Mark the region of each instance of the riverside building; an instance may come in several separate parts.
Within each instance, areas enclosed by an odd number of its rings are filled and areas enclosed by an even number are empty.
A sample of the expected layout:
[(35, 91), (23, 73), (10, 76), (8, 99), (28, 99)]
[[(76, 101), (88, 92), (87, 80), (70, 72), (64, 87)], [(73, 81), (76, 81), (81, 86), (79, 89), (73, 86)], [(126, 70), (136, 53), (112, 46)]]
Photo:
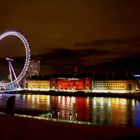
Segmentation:
[(50, 89), (50, 80), (28, 80), (27, 83), (27, 89), (30, 90), (40, 90), (49, 91)]
[(134, 91), (138, 90), (138, 84), (136, 80), (110, 80), (96, 81), (98, 80), (94, 81), (93, 79), (92, 84), (92, 92), (112, 93), (121, 93), (136, 92)]
[(137, 91), (139, 91), (139, 84), (137, 80), (94, 80), (90, 78), (49, 78), (51, 79), (43, 80), (39, 79), (33, 80), (28, 79), (26, 82), (26, 88), (29, 90), (35, 90), (54, 91), (75, 92), (80, 91), (84, 92), (99, 93), (134, 93)]
[(91, 85), (92, 81), (91, 83), (92, 80), (89, 78), (55, 78), (51, 79), (51, 90), (64, 91), (74, 91), (72, 92), (77, 91), (84, 91), (91, 92)]

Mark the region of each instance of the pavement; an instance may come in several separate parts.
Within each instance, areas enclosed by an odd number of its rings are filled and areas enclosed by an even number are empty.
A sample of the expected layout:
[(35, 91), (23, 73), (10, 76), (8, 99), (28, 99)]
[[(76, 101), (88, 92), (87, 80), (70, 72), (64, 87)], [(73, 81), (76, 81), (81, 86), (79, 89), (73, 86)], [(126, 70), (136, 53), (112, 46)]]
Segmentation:
[(140, 128), (126, 128), (120, 127), (102, 126), (84, 125), (74, 124), (59, 122), (55, 122), (43, 120), (34, 119), (28, 118), (24, 118), (11, 115), (0, 115), (0, 140), (56, 140), (54, 139), (59, 140), (57, 139), (64, 140), (125, 140), (135, 140), (135, 139), (139, 140), (140, 138)]

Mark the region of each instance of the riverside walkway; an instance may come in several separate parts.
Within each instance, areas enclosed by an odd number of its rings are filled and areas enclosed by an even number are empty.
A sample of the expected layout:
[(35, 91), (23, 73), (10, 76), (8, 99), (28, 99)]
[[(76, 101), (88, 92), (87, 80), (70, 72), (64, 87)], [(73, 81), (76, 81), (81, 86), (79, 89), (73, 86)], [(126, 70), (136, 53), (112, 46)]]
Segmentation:
[(138, 128), (130, 128), (118, 127), (102, 126), (84, 125), (56, 122), (54, 122), (42, 120), (27, 118), (18, 117), (9, 115), (0, 115), (0, 139), (3, 140), (8, 139), (12, 140), (16, 140), (21, 139), (19, 140), (31, 139), (36, 140), (41, 139), (39, 140), (53, 139), (51, 140), (57, 139), (64, 140), (62, 139), (73, 140), (77, 139), (84, 140), (120, 140), (124, 139), (128, 140), (135, 139), (140, 139), (140, 129)]

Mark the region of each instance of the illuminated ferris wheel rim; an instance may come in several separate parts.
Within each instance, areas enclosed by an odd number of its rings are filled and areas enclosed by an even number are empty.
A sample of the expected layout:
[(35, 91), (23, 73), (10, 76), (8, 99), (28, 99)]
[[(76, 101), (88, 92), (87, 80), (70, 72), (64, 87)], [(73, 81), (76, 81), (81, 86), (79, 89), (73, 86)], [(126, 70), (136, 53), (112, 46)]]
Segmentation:
[(14, 31), (9, 31), (2, 33), (0, 36), (0, 40), (1, 40), (5, 38), (10, 36), (14, 36), (20, 39), (22, 42), (24, 46), (26, 54), (24, 66), (21, 72), (17, 78), (12, 81), (8, 83), (5, 83), (8, 85), (15, 84), (21, 81), (24, 76), (25, 76), (26, 72), (28, 69), (30, 62), (30, 55), (31, 57), (30, 52), (29, 44), (27, 40), (20, 32)]

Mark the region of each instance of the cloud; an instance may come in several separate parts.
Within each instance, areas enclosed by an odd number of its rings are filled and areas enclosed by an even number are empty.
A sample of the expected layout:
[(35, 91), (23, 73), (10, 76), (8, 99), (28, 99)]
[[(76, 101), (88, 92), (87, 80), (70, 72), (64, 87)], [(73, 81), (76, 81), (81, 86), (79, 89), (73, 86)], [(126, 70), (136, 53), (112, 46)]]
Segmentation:
[[(58, 49), (53, 49), (48, 52), (48, 53), (37, 55), (37, 56), (39, 60), (42, 61), (42, 64), (50, 64), (63, 65), (61, 64), (66, 65), (73, 64), (77, 65), (75, 64), (80, 64), (84, 63), (84, 59), (90, 56), (97, 57), (95, 56), (101, 55), (105, 53), (106, 52), (101, 50), (95, 49), (69, 49), (62, 48)], [(34, 59), (36, 56), (33, 56)]]
[[(119, 59), (120, 59), (119, 63), (123, 63), (120, 61), (128, 57), (132, 58), (140, 53), (140, 19), (139, 0), (119, 0), (115, 1), (109, 0), (86, 0), (73, 0), (69, 1), (61, 0), (60, 1), (56, 0), (49, 1), (43, 0), (18, 1), (16, 0), (12, 1), (8, 0), (9, 1), (2, 1), (0, 7), (0, 17), (1, 21), (0, 28), (0, 33), (6, 30), (13, 29), (22, 32), (26, 35), (31, 47), (31, 54), (33, 58), (41, 60), (42, 67), (44, 67), (44, 71), (50, 69), (56, 71), (62, 69), (63, 71), (68, 70), (74, 65), (78, 65), (83, 69), (92, 69), (95, 65), (97, 66), (107, 64), (117, 64)], [(0, 43), (1, 48), (0, 57), (9, 55), (13, 57), (19, 57), (25, 55), (24, 51), (19, 42), (15, 41), (15, 43), (4, 40), (6, 41), (5, 45)], [(21, 60), (16, 60), (19, 62)]]
[[(8, 29), (14, 29), (22, 32), (26, 34), (29, 41), (31, 45), (32, 50), (32, 54), (38, 54), (49, 51), (49, 48), (53, 49), (58, 48), (73, 48), (78, 47), (74, 44), (81, 46), (89, 46), (93, 47), (93, 45), (100, 46), (108, 47), (108, 43), (114, 45), (115, 40), (117, 44), (123, 44), (128, 42), (122, 41), (118, 39), (114, 40), (111, 38), (127, 38), (137, 36), (140, 32), (140, 17), (139, 19), (140, 11), (138, 6), (140, 2), (137, 0), (132, 1), (128, 0), (128, 2), (120, 0), (116, 1), (106, 0), (108, 1), (100, 0), (87, 0), (89, 1), (81, 0), (72, 0), (68, 2), (63, 0), (59, 1), (57, 0), (49, 1), (43, 0), (39, 1), (35, 0), (25, 1), (7, 1), (2, 1), (0, 7), (0, 17), (1, 21), (0, 28), (0, 32), (4, 31)], [(93, 40), (88, 42), (87, 40)], [(19, 55), (16, 52), (15, 55)]]
[(81, 47), (84, 46), (90, 47), (93, 46), (101, 46), (116, 45), (134, 45), (135, 46), (140, 45), (140, 37), (135, 37), (133, 38), (129, 38), (115, 39), (106, 39), (92, 40), (88, 42), (79, 43), (75, 43), (75, 46)]
[[(112, 59), (121, 57), (120, 58), (131, 56), (132, 56), (140, 54), (140, 48), (139, 50), (140, 42), (140, 37), (138, 36), (136, 37), (129, 38), (113, 39), (105, 39), (93, 40), (85, 42), (79, 43), (75, 43), (75, 46), (79, 48), (93, 48), (97, 49), (97, 48), (105, 52), (106, 52), (107, 55), (103, 58), (106, 59), (110, 60)], [(102, 54), (100, 58), (101, 60), (102, 58)], [(105, 56), (105, 54), (103, 55)]]

